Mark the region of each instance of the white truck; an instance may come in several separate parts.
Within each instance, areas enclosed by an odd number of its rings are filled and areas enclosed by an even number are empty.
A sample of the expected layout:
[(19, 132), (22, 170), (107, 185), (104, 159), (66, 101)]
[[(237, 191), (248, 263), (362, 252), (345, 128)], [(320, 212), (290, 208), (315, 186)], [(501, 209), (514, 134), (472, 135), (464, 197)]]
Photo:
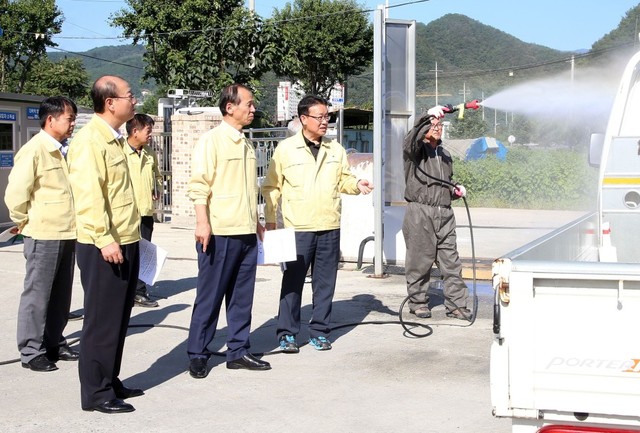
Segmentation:
[(592, 136), (590, 161), (600, 167), (597, 210), (495, 261), (493, 265), (494, 307), (494, 339), (491, 350), (491, 398), (495, 417), (511, 417), (513, 433), (640, 432), (640, 52), (631, 58), (622, 76), (605, 134)]

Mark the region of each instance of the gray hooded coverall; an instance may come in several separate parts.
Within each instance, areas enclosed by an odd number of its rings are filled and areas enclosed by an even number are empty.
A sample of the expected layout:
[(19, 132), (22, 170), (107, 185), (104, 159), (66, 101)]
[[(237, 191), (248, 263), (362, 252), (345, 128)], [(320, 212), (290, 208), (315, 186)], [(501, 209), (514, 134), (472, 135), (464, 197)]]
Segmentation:
[[(468, 289), (461, 276), (462, 266), (457, 249), (455, 216), (451, 206), (452, 198), (458, 198), (454, 195), (452, 186), (436, 179), (452, 182), (452, 157), (439, 143), (435, 149), (424, 141), (424, 135), (430, 127), (430, 119), (421, 117), (403, 140), (403, 154), (405, 177), (405, 200), (408, 201), (402, 229), (406, 245), (405, 272), (409, 302), (409, 308), (412, 312), (419, 308), (428, 304), (427, 290), (433, 263), (437, 258), (444, 285), (444, 305), (449, 312), (459, 308), (467, 308)], [(434, 178), (428, 177), (426, 173)]]

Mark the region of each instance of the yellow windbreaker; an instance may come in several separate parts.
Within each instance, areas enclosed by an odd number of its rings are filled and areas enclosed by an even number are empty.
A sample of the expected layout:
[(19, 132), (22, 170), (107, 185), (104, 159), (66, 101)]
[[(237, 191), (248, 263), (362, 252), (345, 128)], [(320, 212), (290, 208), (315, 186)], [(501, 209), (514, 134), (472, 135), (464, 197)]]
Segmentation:
[(255, 233), (257, 225), (257, 197), (258, 191), (255, 153), (252, 145), (242, 133), (223, 121), (220, 125), (203, 134), (193, 150), (191, 176), (188, 186), (188, 195), (195, 205), (202, 204), (207, 206), (210, 225), (213, 235), (234, 235)]
[(85, 244), (94, 244), (98, 249), (115, 242), (123, 246), (140, 240), (140, 215), (137, 208), (128, 168), (126, 155), (123, 147), (124, 139), (116, 140), (112, 128), (95, 114), (88, 124), (77, 132), (70, 145), (67, 159), (69, 166), (70, 180), (75, 202), (78, 242)]
[(17, 152), (5, 192), (5, 202), (8, 208), (11, 220), (20, 228), (23, 235), (42, 240), (67, 240), (76, 238), (76, 226), (73, 196), (69, 181), (69, 173), (67, 163), (49, 134), (42, 130)]
[(162, 181), (162, 176), (159, 170), (156, 152), (147, 145), (142, 146), (140, 155), (127, 144), (125, 147), (126, 154), (137, 206), (141, 216), (153, 216), (154, 211), (153, 200), (153, 195), (154, 191), (161, 196), (163, 190)]
[(318, 231), (336, 229), (340, 227), (341, 206), (341, 193), (352, 194), (359, 194), (358, 181), (351, 172), (345, 150), (336, 140), (323, 138), (316, 160), (312, 155), (300, 130), (295, 136), (284, 140), (278, 144), (271, 160), (267, 175), (262, 187), (262, 193), (265, 200), (265, 219), (267, 223), (275, 223), (278, 200), (281, 199), (282, 212), (285, 228), (293, 228), (297, 231)]

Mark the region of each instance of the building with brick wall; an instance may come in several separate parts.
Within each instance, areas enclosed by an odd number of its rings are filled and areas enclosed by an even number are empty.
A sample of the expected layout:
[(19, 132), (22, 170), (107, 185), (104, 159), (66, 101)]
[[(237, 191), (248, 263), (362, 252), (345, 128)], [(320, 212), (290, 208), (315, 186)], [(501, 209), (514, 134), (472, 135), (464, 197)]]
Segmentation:
[(195, 213), (193, 204), (187, 195), (187, 186), (191, 173), (191, 153), (193, 148), (202, 134), (220, 124), (222, 120), (221, 114), (211, 113), (202, 113), (198, 114), (174, 114), (171, 119), (172, 127), (172, 143), (171, 162), (172, 190), (171, 219), (172, 225), (178, 227), (195, 228)]

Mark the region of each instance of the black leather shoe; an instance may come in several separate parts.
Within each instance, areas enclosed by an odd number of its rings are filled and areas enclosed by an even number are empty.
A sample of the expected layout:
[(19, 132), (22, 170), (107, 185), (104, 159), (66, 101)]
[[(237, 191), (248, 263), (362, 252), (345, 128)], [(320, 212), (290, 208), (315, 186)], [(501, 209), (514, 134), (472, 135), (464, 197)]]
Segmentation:
[(132, 412), (136, 409), (130, 404), (126, 403), (120, 399), (116, 398), (93, 407), (84, 409), (86, 411), (96, 411), (109, 414), (116, 413), (121, 413)]
[(42, 354), (37, 356), (27, 363), (22, 363), (22, 367), (30, 369), (33, 371), (42, 372), (56, 371), (58, 368), (55, 363), (51, 362), (46, 355)]
[(79, 313), (68, 312), (68, 321), (74, 321), (79, 320), (83, 318), (83, 315)]
[(128, 388), (123, 386), (120, 388), (114, 389), (117, 398), (122, 399), (126, 399), (144, 395), (144, 391), (142, 389), (132, 388)]
[(67, 345), (65, 345), (58, 348), (58, 359), (64, 361), (76, 361), (79, 359), (80, 355), (79, 351), (77, 351), (71, 348)]
[(208, 375), (207, 364), (207, 358), (198, 357), (200, 358), (194, 358), (190, 360), (189, 371), (190, 375), (194, 378), (199, 379), (204, 378)]
[(158, 307), (158, 302), (150, 299), (147, 295), (136, 295), (134, 299), (134, 305), (136, 306), (149, 308)]
[(253, 356), (253, 355), (249, 353), (240, 358), (232, 361), (228, 361), (226, 365), (228, 369), (237, 369), (260, 370), (269, 370), (272, 368), (268, 362), (260, 360)]

